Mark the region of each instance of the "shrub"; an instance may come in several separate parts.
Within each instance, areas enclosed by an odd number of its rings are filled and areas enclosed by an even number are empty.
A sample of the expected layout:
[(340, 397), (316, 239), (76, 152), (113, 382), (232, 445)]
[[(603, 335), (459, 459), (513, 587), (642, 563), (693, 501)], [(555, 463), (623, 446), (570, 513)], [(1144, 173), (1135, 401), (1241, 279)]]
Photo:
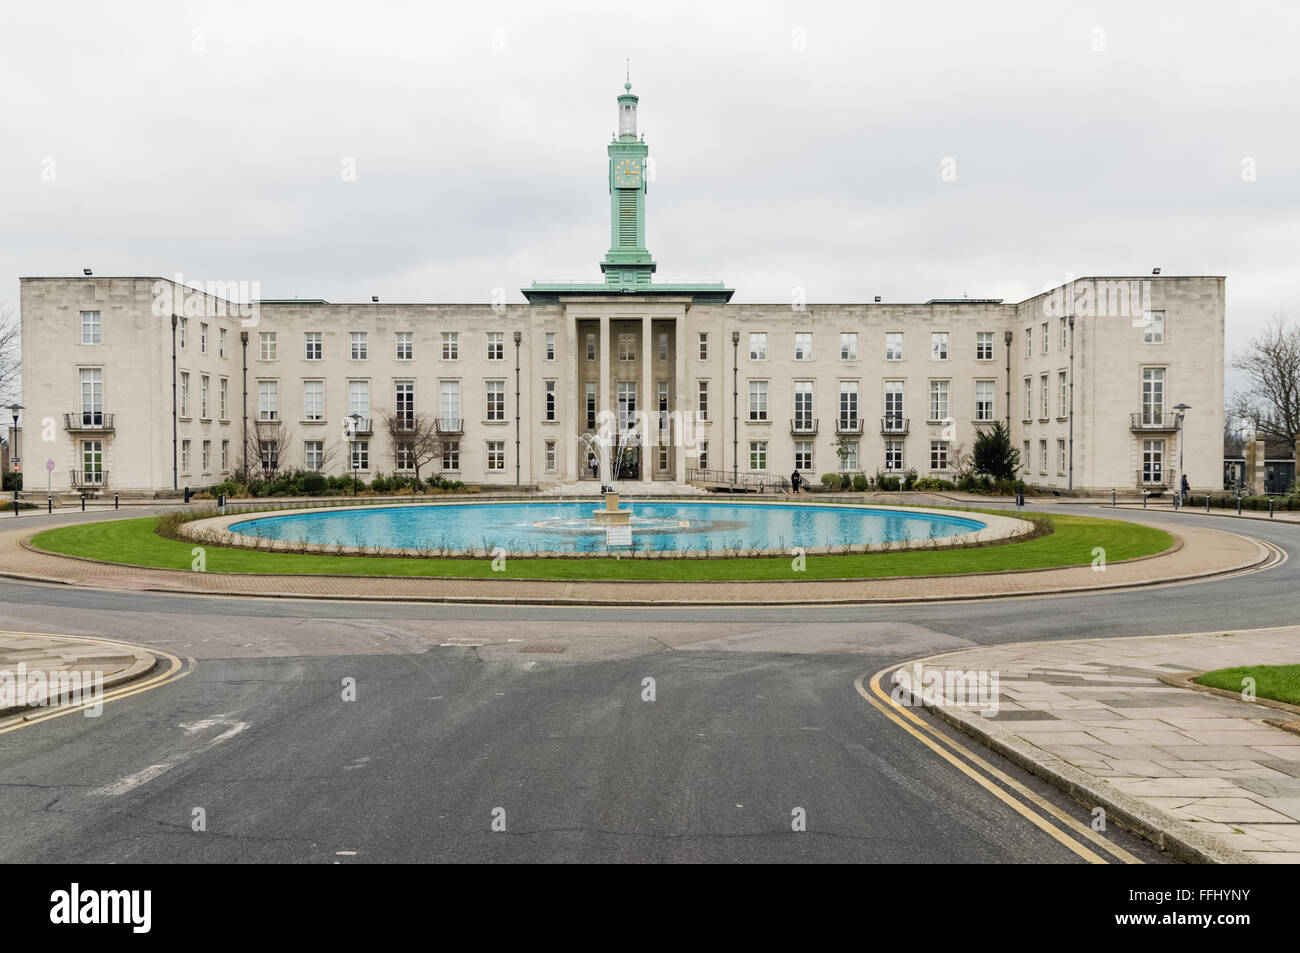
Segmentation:
[(1012, 443), (1009, 431), (1001, 421), (996, 421), (990, 429), (979, 429), (975, 442), (972, 455), (972, 464), (976, 472), (997, 479), (1012, 479), (1021, 463), (1019, 452)]
[(827, 473), (822, 475), (821, 482), (826, 489), (833, 492), (844, 489), (844, 478), (840, 474), (832, 473)]
[(852, 485), (854, 490), (860, 492), (866, 491), (869, 486), (868, 478), (862, 474), (855, 474), (852, 479)]
[(912, 490), (917, 480), (917, 471), (913, 468), (909, 468), (904, 475), (902, 479), (902, 489), (906, 491)]
[(435, 475), (427, 479), (427, 485), (432, 489), (451, 492), (464, 489), (465, 485), (462, 481), (446, 479), (440, 475)]
[(318, 472), (310, 471), (302, 474), (300, 481), (300, 489), (306, 495), (320, 495), (324, 493), (326, 486), (326, 479), (324, 475)]
[(3, 473), (1, 489), (10, 492), (23, 489), (23, 478), (24, 474), (20, 472), (16, 473), (8, 471)]

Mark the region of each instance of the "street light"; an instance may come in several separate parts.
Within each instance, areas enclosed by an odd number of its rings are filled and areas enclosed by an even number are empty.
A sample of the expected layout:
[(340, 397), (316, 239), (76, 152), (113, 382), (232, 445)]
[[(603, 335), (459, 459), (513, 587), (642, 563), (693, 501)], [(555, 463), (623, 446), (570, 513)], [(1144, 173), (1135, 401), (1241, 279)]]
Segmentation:
[(359, 466), (359, 456), (356, 449), (356, 442), (355, 438), (362, 418), (360, 414), (354, 411), (347, 416), (352, 422), (352, 446), (350, 450), (353, 474), (353, 483), (354, 499), (357, 495), (357, 473)]
[(1073, 420), (1074, 404), (1073, 400), (1074, 386), (1074, 339), (1075, 315), (1071, 314), (1068, 318), (1069, 336), (1069, 404), (1068, 410), (1069, 416), (1069, 457), (1068, 490), (1073, 491)]
[(1186, 412), (1192, 408), (1184, 403), (1180, 403), (1173, 408), (1178, 414), (1179, 460), (1179, 485), (1177, 489), (1177, 494), (1180, 505), (1182, 501), (1181, 483), (1184, 476), (1183, 465), (1184, 438), (1183, 437), (1183, 423)]
[(731, 337), (733, 345), (733, 484), (738, 481), (738, 345), (741, 333), (737, 330), (733, 330)]
[(516, 458), (516, 487), (520, 485), (520, 391), (520, 347), (522, 336), (521, 331), (513, 331), (513, 339), (516, 350)]
[(1008, 439), (1010, 439), (1011, 405), (1011, 366), (1010, 351), (1014, 333), (1010, 330), (1004, 330), (1004, 341), (1006, 349), (1006, 362), (1007, 384), (1005, 409), (1006, 413), (1006, 425), (1008, 432)]
[(18, 423), (20, 411), (24, 409), (23, 405), (16, 402), (6, 408), (12, 412), (13, 422), (11, 449), (11, 468), (14, 474), (13, 480), (14, 498), (16, 502), (18, 498), (18, 476), (21, 459), (19, 452)]

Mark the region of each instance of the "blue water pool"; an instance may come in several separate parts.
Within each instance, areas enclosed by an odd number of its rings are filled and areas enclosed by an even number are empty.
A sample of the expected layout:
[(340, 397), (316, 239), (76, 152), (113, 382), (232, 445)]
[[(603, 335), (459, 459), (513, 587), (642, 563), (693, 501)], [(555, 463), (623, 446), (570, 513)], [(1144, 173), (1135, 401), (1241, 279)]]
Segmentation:
[[(445, 551), (490, 550), (500, 547), (510, 552), (601, 552), (607, 550), (605, 528), (590, 521), (598, 502), (554, 502), (379, 506), (347, 511), (311, 511), (242, 521), (229, 526), (234, 533), (297, 543)], [(714, 552), (853, 546), (886, 542), (935, 540), (979, 530), (986, 524), (972, 518), (860, 506), (624, 501), (621, 508), (632, 511), (632, 537), (636, 549), (709, 551)]]

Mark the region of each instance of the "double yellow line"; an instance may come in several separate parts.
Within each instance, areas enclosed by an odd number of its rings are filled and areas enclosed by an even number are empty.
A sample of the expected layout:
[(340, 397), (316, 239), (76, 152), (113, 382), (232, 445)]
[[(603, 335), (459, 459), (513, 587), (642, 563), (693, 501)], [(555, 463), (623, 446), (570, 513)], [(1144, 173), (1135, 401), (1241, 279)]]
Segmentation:
[(46, 709), (33, 709), (31, 714), (17, 715), (0, 721), (0, 735), (24, 727), (132, 696), (170, 683), (186, 676), (194, 670), (196, 662), (191, 658), (182, 659), (172, 654), (113, 640), (75, 636), (54, 636), (43, 633), (20, 633), (62, 641), (75, 641), (123, 649), (133, 652), (144, 651), (157, 657), (163, 662), (163, 669), (141, 680), (134, 680), (122, 686), (105, 692), (101, 697), (82, 704), (57, 706)]
[[(1125, 864), (1139, 864), (1143, 861), (1107, 840), (1089, 826), (1073, 817), (893, 700), (880, 684), (882, 677), (898, 666), (891, 666), (870, 677), (869, 688), (864, 684), (864, 676), (855, 680), (856, 691), (884, 715), (1022, 816), (1080, 857), (1092, 864), (1106, 864), (1112, 862), (1079, 839), (1081, 837)], [(1026, 801), (1039, 809), (1032, 811)]]

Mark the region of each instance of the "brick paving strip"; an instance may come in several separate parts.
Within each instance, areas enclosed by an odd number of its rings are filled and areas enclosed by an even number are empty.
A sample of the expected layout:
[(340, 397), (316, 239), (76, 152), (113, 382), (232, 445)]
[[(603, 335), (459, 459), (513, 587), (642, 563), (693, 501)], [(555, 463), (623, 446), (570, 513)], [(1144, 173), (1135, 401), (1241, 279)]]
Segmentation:
[(243, 596), (324, 598), (387, 601), (420, 601), (495, 604), (614, 605), (686, 604), (691, 605), (743, 604), (748, 605), (841, 604), (932, 601), (1067, 593), (1150, 585), (1203, 578), (1263, 566), (1277, 559), (1279, 550), (1256, 540), (1225, 531), (1185, 526), (1175, 534), (1176, 546), (1165, 554), (1108, 564), (1102, 573), (1083, 567), (959, 575), (898, 577), (857, 580), (801, 580), (793, 570), (789, 582), (757, 581), (724, 582), (527, 580), (523, 579), (242, 574), (155, 569), (122, 565), (35, 551), (22, 543), (37, 530), (30, 527), (0, 532), (0, 576), (86, 587)]
[(989, 718), (979, 712), (988, 702), (955, 704), (955, 690), (944, 704), (925, 704), (934, 713), (1090, 806), (1104, 806), (1110, 822), (1120, 821), (1188, 861), (1300, 863), (1300, 733), (1269, 725), (1281, 721), (1300, 730), (1300, 714), (1169, 684), (1177, 676), (1239, 666), (1300, 662), (1300, 626), (1242, 631), (1016, 644), (965, 649), (919, 661), (922, 670), (998, 673), (997, 713)]
[(0, 631), (0, 676), (17, 680), (21, 671), (30, 676), (38, 672), (45, 691), (25, 690), (26, 705), (0, 701), (0, 717), (29, 712), (50, 705), (49, 687), (58, 687), (59, 673), (79, 673), (83, 680), (98, 673), (102, 676), (102, 690), (106, 691), (144, 676), (156, 668), (159, 659), (145, 649), (117, 642), (33, 633)]

